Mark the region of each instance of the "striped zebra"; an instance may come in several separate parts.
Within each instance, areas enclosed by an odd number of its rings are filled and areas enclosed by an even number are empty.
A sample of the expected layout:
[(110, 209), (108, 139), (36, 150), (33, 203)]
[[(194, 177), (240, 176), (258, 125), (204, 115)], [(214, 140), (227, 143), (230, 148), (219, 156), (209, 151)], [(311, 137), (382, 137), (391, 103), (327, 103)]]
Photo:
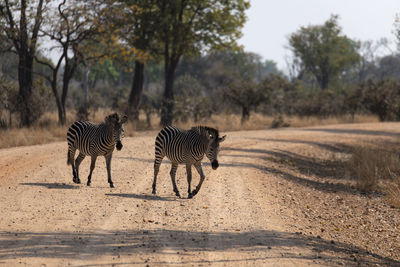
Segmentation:
[[(214, 170), (218, 168), (219, 164), (217, 158), (219, 150), (219, 144), (224, 141), (226, 136), (220, 137), (218, 130), (203, 126), (194, 127), (189, 130), (183, 130), (173, 126), (167, 126), (160, 131), (157, 136), (155, 142), (154, 178), (152, 188), (152, 193), (156, 195), (156, 185), (157, 177), (162, 160), (166, 156), (172, 163), (170, 174), (172, 180), (173, 190), (178, 198), (180, 195), (175, 180), (176, 172), (179, 164), (185, 164), (186, 168), (188, 185), (188, 198), (191, 198), (198, 193), (205, 178), (201, 164), (204, 154), (209, 159)], [(200, 176), (200, 180), (195, 190), (191, 191), (191, 181), (192, 177), (191, 168), (193, 164)]]
[[(87, 186), (90, 186), (92, 173), (95, 167), (95, 163), (98, 156), (105, 156), (109, 184), (112, 189), (114, 185), (111, 178), (111, 162), (112, 154), (114, 150), (114, 146), (116, 146), (117, 150), (121, 150), (123, 145), (122, 145), (121, 140), (123, 136), (123, 129), (122, 125), (127, 121), (127, 116), (124, 116), (120, 119), (117, 113), (113, 113), (113, 114), (106, 116), (104, 122), (99, 124), (94, 124), (87, 121), (77, 121), (72, 124), (68, 130), (67, 135), (68, 148), (67, 163), (68, 165), (72, 165), (73, 179), (73, 183), (80, 183), (79, 172), (79, 166), (84, 158), (87, 156), (91, 156), (90, 172), (88, 177)], [(79, 154), (74, 162), (75, 153), (78, 148)]]

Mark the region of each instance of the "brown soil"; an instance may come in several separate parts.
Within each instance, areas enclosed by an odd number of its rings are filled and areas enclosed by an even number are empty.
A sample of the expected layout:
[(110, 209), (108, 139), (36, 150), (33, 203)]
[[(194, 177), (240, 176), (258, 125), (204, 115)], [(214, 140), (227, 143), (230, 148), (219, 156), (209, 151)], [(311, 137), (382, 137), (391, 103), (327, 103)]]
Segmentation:
[[(368, 265), (400, 266), (400, 211), (385, 204), (385, 196), (378, 194), (363, 194), (352, 187), (353, 182), (348, 179), (343, 164), (351, 147), (373, 142), (391, 142), (397, 146), (400, 127), (398, 123), (368, 123), (294, 129), (230, 132), (220, 151), (220, 168), (214, 172), (206, 161), (203, 167), (207, 178), (200, 192), (193, 199), (175, 198), (169, 176), (169, 163), (164, 160), (159, 175), (157, 196), (151, 195), (155, 132), (125, 139), (123, 151), (113, 153), (112, 172), (115, 189), (108, 188), (104, 159), (98, 159), (90, 188), (85, 185), (90, 159), (85, 159), (81, 166), (82, 185), (73, 184), (70, 166), (66, 166), (67, 142), (0, 150), (0, 265), (66, 266), (135, 265), (143, 266), (190, 265), (237, 266), (250, 265), (300, 266), (305, 265), (335, 266)], [(177, 174), (181, 194), (187, 196), (186, 172), (181, 165)], [(193, 168), (194, 186), (198, 181), (198, 175)]]

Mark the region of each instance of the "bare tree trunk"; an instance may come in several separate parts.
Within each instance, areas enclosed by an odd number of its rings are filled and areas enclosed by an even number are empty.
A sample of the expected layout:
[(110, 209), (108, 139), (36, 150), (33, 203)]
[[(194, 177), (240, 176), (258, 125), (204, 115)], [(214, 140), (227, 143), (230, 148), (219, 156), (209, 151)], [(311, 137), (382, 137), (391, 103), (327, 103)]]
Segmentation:
[(146, 112), (146, 117), (147, 127), (150, 128), (151, 128), (151, 112)]
[(85, 66), (84, 67), (84, 71), (83, 75), (82, 86), (84, 94), (84, 105), (87, 107), (89, 103), (88, 95), (89, 85), (89, 71), (90, 73), (89, 67)]
[(66, 110), (65, 105), (69, 87), (69, 83), (73, 75), (77, 65), (78, 64), (76, 59), (74, 60), (72, 64), (71, 63), (67, 57), (65, 60), (65, 62), (63, 78), (62, 92), (61, 99), (61, 103), (63, 118), (63, 126), (66, 122)]
[(136, 121), (140, 120), (139, 119), (139, 107), (141, 95), (143, 90), (144, 78), (144, 67), (145, 67), (144, 63), (137, 61), (135, 61), (135, 65), (134, 76), (131, 91), (129, 96), (127, 112), (130, 115), (132, 115), (132, 118)]
[(19, 89), (19, 95), (21, 99), (21, 104), (19, 109), (21, 126), (31, 126), (33, 119), (31, 115), (31, 104), (32, 88), (33, 84), (32, 80), (32, 76), (33, 58), (28, 55), (28, 51), (24, 53), (19, 55), (18, 75)]
[(242, 125), (245, 121), (249, 120), (250, 115), (250, 111), (248, 107), (246, 106), (242, 106), (242, 114), (241, 121)]
[(172, 61), (170, 64), (166, 64), (165, 71), (165, 86), (163, 99), (162, 103), (161, 114), (161, 120), (160, 124), (163, 126), (167, 126), (172, 124), (173, 119), (174, 101), (173, 84), (174, 84), (176, 65), (177, 67), (177, 61)]

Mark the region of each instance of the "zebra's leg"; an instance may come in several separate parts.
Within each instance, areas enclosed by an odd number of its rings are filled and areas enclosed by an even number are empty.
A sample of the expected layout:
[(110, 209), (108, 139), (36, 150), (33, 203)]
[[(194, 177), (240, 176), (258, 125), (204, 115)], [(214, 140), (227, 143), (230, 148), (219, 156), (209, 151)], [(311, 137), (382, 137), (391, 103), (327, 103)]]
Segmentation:
[(156, 158), (154, 162), (154, 175), (152, 187), (152, 194), (156, 194), (156, 186), (157, 178), (159, 171), (160, 166), (162, 161), (162, 157), (161, 159)]
[(114, 188), (114, 185), (111, 178), (111, 164), (112, 154), (108, 155), (105, 156), (106, 162), (107, 172), (108, 176), (108, 180), (110, 187), (110, 188)]
[(78, 156), (75, 161), (75, 165), (76, 177), (73, 181), (78, 184), (82, 183), (81, 182), (79, 176), (79, 167), (81, 163), (85, 157), (85, 155), (80, 152)]
[(98, 156), (93, 156), (92, 154), (91, 159), (90, 172), (88, 177), (87, 186), (90, 186), (91, 184), (91, 178), (93, 170), (94, 170), (97, 157)]
[(188, 198), (192, 198), (193, 196), (193, 195), (191, 191), (191, 185), (192, 175), (191, 168), (191, 164), (186, 164), (187, 179), (188, 185)]
[(178, 167), (178, 163), (176, 163), (172, 162), (171, 170), (170, 172), (173, 188), (174, 193), (175, 191), (176, 196), (180, 197), (180, 194), (176, 184), (175, 178), (177, 169)]
[(200, 180), (198, 185), (196, 187), (194, 191), (193, 189), (192, 195), (195, 196), (199, 191), (205, 178), (205, 176), (202, 169), (201, 162), (194, 164), (195, 167), (200, 176)]
[(67, 162), (68, 166), (70, 164), (72, 167), (73, 181), (75, 181), (77, 176), (76, 173), (74, 161), (75, 154), (76, 150), (73, 148), (69, 146), (68, 149), (67, 158)]

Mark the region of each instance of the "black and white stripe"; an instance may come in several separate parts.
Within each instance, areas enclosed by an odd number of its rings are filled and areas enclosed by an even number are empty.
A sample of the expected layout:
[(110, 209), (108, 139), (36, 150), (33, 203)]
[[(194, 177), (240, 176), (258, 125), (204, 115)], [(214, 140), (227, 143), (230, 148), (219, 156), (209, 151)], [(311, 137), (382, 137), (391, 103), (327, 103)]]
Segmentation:
[[(91, 156), (90, 172), (88, 178), (87, 185), (90, 186), (92, 173), (95, 167), (95, 163), (98, 156), (105, 156), (106, 162), (109, 186), (114, 187), (111, 177), (111, 162), (112, 154), (114, 150), (114, 146), (116, 146), (117, 150), (122, 150), (122, 145), (121, 140), (123, 136), (123, 129), (122, 124), (127, 121), (127, 117), (123, 116), (121, 120), (116, 112), (106, 117), (104, 122), (99, 124), (94, 124), (87, 121), (76, 121), (70, 126), (67, 133), (68, 151), (67, 165), (72, 165), (73, 178), (73, 182), (80, 183), (79, 172), (79, 166), (84, 158), (87, 156)], [(79, 150), (79, 154), (75, 160), (74, 159), (76, 150)]]
[[(172, 162), (172, 165), (170, 173), (175, 194), (180, 197), (180, 194), (176, 185), (175, 178), (177, 168), (179, 164), (185, 164), (186, 166), (188, 186), (188, 197), (191, 198), (198, 193), (205, 178), (201, 164), (204, 154), (210, 161), (213, 169), (217, 169), (219, 165), (218, 160), (219, 144), (224, 141), (226, 136), (220, 137), (218, 130), (209, 127), (201, 126), (194, 127), (189, 130), (183, 130), (173, 126), (167, 126), (160, 131), (157, 136), (155, 142), (154, 178), (152, 187), (153, 189), (152, 193), (156, 195), (156, 182), (161, 162), (165, 156)], [(192, 177), (191, 170), (191, 165), (194, 165), (200, 176), (200, 180), (195, 190), (191, 191), (191, 181)]]

